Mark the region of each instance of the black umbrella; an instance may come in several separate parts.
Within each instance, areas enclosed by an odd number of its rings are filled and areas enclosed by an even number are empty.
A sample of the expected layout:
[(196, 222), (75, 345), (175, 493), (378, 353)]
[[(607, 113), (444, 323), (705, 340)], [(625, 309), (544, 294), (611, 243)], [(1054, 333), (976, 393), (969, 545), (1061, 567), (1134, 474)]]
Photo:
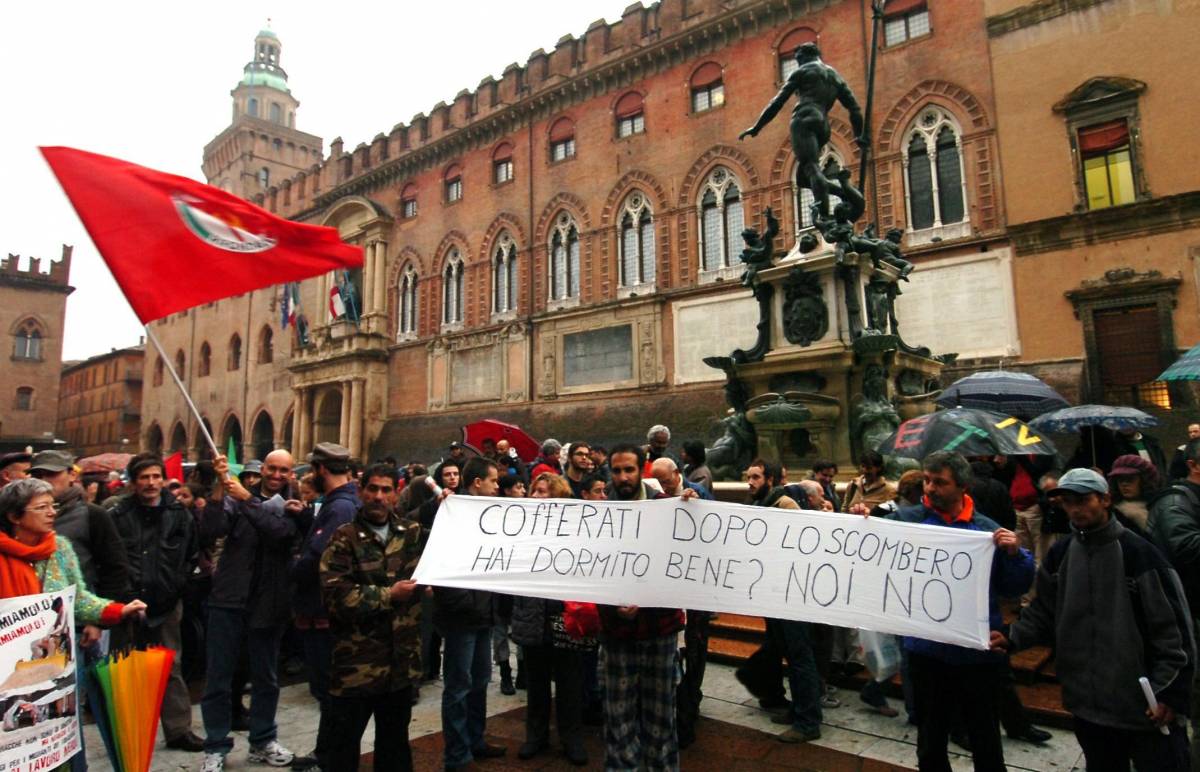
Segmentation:
[(967, 456), (1010, 455), (1055, 455), (1058, 451), (1047, 438), (1041, 436), (1019, 419), (996, 412), (969, 408), (954, 408), (939, 411), (903, 422), (896, 431), (876, 448), (881, 454), (921, 459), (936, 451), (952, 451)]
[(995, 411), (1028, 419), (1049, 411), (1067, 407), (1069, 403), (1058, 392), (1036, 377), (1025, 373), (1009, 371), (987, 371), (972, 374), (958, 380), (949, 386), (936, 401), (939, 406), (949, 408), (958, 407), (975, 408)]

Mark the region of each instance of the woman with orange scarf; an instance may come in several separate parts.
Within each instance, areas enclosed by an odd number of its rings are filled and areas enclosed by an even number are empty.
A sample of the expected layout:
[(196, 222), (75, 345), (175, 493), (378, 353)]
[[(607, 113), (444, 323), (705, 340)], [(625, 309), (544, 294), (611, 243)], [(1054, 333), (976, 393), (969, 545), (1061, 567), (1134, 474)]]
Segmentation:
[[(55, 591), (76, 585), (75, 618), (78, 625), (110, 627), (143, 611), (146, 605), (138, 599), (125, 604), (100, 598), (90, 591), (81, 573), (75, 552), (66, 538), (56, 536), (53, 527), (55, 512), (52, 486), (45, 481), (31, 478), (12, 482), (0, 491), (0, 599)], [(98, 630), (85, 628), (85, 635), (98, 638)]]

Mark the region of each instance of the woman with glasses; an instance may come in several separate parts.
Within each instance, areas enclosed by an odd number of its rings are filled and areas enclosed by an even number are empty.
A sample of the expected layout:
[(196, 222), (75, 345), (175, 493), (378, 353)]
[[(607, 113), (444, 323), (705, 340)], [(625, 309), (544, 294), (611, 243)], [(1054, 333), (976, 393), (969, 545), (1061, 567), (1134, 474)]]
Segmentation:
[(76, 585), (75, 616), (77, 624), (85, 625), (84, 637), (98, 638), (99, 632), (95, 626), (113, 626), (144, 611), (145, 603), (138, 599), (124, 604), (98, 597), (89, 590), (82, 575), (76, 555), (69, 541), (56, 535), (53, 528), (55, 513), (52, 485), (44, 481), (30, 478), (13, 482), (0, 490), (0, 599), (56, 591)]

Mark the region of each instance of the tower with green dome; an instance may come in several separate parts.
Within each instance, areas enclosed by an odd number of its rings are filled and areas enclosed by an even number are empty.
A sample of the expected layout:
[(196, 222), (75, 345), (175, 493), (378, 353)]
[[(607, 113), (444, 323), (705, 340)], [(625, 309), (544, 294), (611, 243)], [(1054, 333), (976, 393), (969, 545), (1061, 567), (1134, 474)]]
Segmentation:
[(253, 58), (244, 65), (241, 77), (230, 93), (233, 98), (231, 124), (204, 148), (203, 170), (209, 183), (245, 198), (270, 191), (299, 173), (308, 171), (321, 162), (323, 156), (322, 139), (295, 129), (299, 102), (290, 90), (287, 73), (280, 64), (282, 45), (278, 35), (268, 27), (255, 34)]

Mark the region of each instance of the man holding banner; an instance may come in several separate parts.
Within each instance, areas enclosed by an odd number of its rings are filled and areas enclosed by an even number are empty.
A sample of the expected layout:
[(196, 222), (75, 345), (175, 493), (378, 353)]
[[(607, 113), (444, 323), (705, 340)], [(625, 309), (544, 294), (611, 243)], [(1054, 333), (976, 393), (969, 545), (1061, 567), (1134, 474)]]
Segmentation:
[[(999, 729), (997, 701), (1004, 660), (998, 654), (916, 637), (905, 637), (904, 646), (908, 653), (918, 722), (918, 768), (923, 772), (950, 772), (947, 745), (952, 725), (960, 718), (964, 723), (971, 743), (976, 771), (1005, 770)], [(890, 519), (929, 526), (990, 533), (997, 550), (992, 562), (987, 603), (990, 629), (999, 630), (1002, 624), (997, 597), (1015, 597), (1026, 591), (1033, 581), (1034, 563), (1030, 552), (1019, 547), (1017, 535), (974, 510), (973, 500), (965, 491), (971, 480), (971, 469), (965, 458), (956, 453), (940, 451), (927, 456), (922, 464), (925, 481), (923, 503), (897, 511)]]

